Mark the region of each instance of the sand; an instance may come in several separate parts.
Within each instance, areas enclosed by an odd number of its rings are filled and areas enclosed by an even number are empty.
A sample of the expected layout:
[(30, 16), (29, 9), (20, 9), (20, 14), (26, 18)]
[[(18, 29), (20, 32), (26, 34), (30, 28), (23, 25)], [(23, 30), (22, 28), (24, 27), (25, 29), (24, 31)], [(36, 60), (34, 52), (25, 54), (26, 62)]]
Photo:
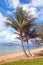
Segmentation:
[[(0, 63), (2, 63), (14, 61), (26, 59), (26, 57), (24, 53), (25, 52), (18, 52), (20, 53), (16, 53), (4, 55), (0, 55)], [(43, 50), (43, 48), (36, 48), (38, 49), (30, 50), (31, 54), (39, 53), (39, 52)], [(28, 54), (28, 51), (27, 52)], [(29, 58), (30, 58), (30, 57), (29, 56)]]

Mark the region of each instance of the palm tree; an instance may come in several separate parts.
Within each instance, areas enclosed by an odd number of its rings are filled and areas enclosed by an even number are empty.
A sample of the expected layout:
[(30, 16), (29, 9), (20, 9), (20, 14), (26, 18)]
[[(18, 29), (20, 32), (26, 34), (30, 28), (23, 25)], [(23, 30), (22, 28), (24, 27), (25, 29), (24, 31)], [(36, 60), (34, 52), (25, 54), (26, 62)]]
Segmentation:
[[(23, 44), (23, 40), (25, 37), (25, 41), (27, 41), (27, 47), (28, 45), (28, 40), (31, 36), (32, 37), (33, 34), (31, 35), (32, 32), (30, 30), (34, 24), (33, 21), (35, 21), (35, 18), (31, 16), (33, 15), (29, 15), (30, 12), (26, 12), (25, 9), (24, 11), (22, 7), (17, 7), (15, 14), (15, 18), (14, 18), (11, 16), (10, 16), (6, 19), (10, 22), (6, 22), (6, 25), (9, 26), (10, 26), (16, 30), (17, 31), (16, 35), (17, 33), (19, 35), (19, 39), (20, 39), (22, 44), (23, 50), (26, 56), (28, 57), (28, 55), (25, 50)], [(29, 49), (28, 47), (29, 55), (30, 53)], [(33, 29), (33, 31), (34, 31), (34, 30)]]
[(38, 26), (37, 24), (36, 29), (36, 31), (38, 35), (42, 40), (43, 43), (43, 23)]

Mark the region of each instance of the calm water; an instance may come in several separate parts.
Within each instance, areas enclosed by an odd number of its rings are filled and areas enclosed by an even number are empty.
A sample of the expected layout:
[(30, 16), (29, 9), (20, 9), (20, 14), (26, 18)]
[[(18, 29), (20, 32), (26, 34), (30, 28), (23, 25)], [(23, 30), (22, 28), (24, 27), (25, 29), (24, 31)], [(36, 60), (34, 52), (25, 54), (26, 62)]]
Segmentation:
[(14, 53), (22, 51), (22, 49), (21, 45), (15, 44), (17, 45), (3, 45), (5, 46), (1, 45), (0, 46), (0, 55), (9, 54), (10, 53)]
[[(2, 43), (4, 44), (0, 44), (0, 55), (8, 54), (13, 53), (19, 52), (23, 51), (22, 46), (21, 44), (6, 44)], [(30, 44), (29, 45), (29, 49), (35, 49), (34, 45)], [(26, 51), (27, 49), (27, 45), (24, 44), (24, 47)]]

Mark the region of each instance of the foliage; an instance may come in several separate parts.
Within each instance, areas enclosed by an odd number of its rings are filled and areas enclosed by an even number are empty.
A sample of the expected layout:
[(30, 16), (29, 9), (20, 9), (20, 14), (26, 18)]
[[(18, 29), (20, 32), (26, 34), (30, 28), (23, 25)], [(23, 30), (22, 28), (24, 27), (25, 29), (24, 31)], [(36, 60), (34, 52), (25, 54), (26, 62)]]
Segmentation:
[[(7, 27), (8, 26), (11, 26), (13, 28), (19, 33), (19, 37), (24, 36), (22, 35), (26, 36), (26, 35), (30, 37), (33, 37), (31, 36), (30, 36), (32, 32), (32, 34), (33, 36), (34, 33), (33, 32), (35, 32), (35, 30), (30, 31), (30, 29), (36, 24), (32, 23), (37, 19), (35, 18), (31, 15), (28, 14), (31, 12), (27, 12), (24, 10), (23, 10), (22, 6), (20, 9), (19, 6), (16, 10), (15, 14), (15, 18), (14, 18), (11, 16), (10, 16), (6, 19), (10, 22), (6, 22)], [(30, 18), (30, 19), (29, 20), (29, 18)], [(36, 35), (34, 35), (34, 36), (35, 36)]]
[(25, 41), (27, 42), (28, 45), (28, 39), (38, 36), (37, 35), (35, 32), (35, 29), (34, 29), (31, 31), (30, 32), (31, 27), (32, 29), (35, 24), (34, 23), (36, 19), (36, 18), (29, 14), (31, 12), (26, 12), (25, 9), (24, 11), (22, 7), (18, 7), (16, 10), (15, 14), (15, 18), (14, 18), (11, 16), (10, 16), (6, 19), (10, 22), (6, 22), (6, 25), (9, 26), (10, 26), (16, 30), (17, 31), (16, 35), (17, 34), (20, 36), (18, 37), (20, 38), (16, 37), (21, 40), (23, 49), (26, 55), (27, 55), (24, 48), (23, 43), (25, 37)]
[(39, 37), (43, 40), (43, 22), (42, 24), (38, 26), (37, 24), (36, 28), (36, 31)]

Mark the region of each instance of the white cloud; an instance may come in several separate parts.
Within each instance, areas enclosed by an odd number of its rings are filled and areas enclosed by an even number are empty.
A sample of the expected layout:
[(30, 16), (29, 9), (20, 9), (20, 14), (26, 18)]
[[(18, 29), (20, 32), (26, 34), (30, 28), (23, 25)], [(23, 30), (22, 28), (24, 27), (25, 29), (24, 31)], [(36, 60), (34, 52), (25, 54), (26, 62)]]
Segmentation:
[(15, 8), (19, 5), (20, 1), (18, 0), (7, 0), (5, 1), (8, 6), (12, 8)]
[(19, 36), (17, 34), (13, 34), (9, 33), (9, 29), (6, 30), (1, 32), (0, 31), (0, 36), (3, 38), (0, 38), (0, 42), (14, 42), (16, 37)]
[(5, 21), (6, 20), (4, 16), (3, 18), (3, 16), (0, 12), (0, 23), (4, 23), (1, 21)]
[[(6, 2), (10, 8), (11, 7), (15, 9), (17, 6), (23, 6), (23, 9), (27, 11), (30, 9), (33, 15), (38, 16), (39, 14), (37, 11), (36, 7), (43, 7), (43, 0), (31, 0), (31, 2), (27, 4), (22, 4), (21, 5), (20, 0), (6, 0)], [(7, 12), (10, 13), (12, 12)], [(41, 12), (41, 11), (40, 10), (40, 12)]]
[(43, 8), (38, 12), (39, 18), (41, 20), (43, 20)]
[(43, 7), (43, 0), (32, 0), (31, 5), (35, 7)]
[(7, 11), (7, 14), (12, 14), (12, 12), (11, 11)]
[[(34, 16), (39, 18), (39, 20), (43, 20), (43, 0), (31, 0), (31, 3), (25, 4), (22, 5), (24, 10), (28, 11), (31, 10), (31, 14), (35, 15)], [(38, 12), (36, 7), (41, 7), (40, 12), (39, 10)]]
[(7, 0), (5, 1), (6, 3), (9, 7), (16, 8), (17, 6), (21, 6), (22, 5), (24, 8), (31, 7), (29, 6), (39, 7), (43, 7), (43, 0), (31, 0), (31, 2), (27, 4), (21, 4), (20, 2), (20, 0)]
[(10, 28), (6, 28), (4, 24), (4, 21), (6, 21), (6, 17), (4, 17), (0, 12), (0, 42), (14, 42), (14, 39), (19, 35), (13, 34), (12, 34), (8, 31), (10, 31)]
[(5, 1), (7, 5), (8, 6), (14, 8), (18, 7), (16, 6), (21, 6), (22, 5), (24, 8), (31, 7), (29, 6), (39, 7), (43, 7), (43, 0), (31, 0), (31, 2), (27, 4), (21, 4), (20, 2), (20, 0), (5, 0)]
[(5, 29), (4, 22), (5, 20), (6, 22), (6, 17), (4, 17), (0, 12), (0, 31), (3, 29)]
[(30, 7), (32, 8), (29, 8), (31, 12), (30, 13), (30, 14), (35, 16), (35, 17), (39, 16), (37, 14), (37, 9), (34, 7)]
[(20, 4), (18, 5), (23, 7), (23, 11), (24, 10), (28, 11), (29, 9), (29, 5), (27, 4)]

